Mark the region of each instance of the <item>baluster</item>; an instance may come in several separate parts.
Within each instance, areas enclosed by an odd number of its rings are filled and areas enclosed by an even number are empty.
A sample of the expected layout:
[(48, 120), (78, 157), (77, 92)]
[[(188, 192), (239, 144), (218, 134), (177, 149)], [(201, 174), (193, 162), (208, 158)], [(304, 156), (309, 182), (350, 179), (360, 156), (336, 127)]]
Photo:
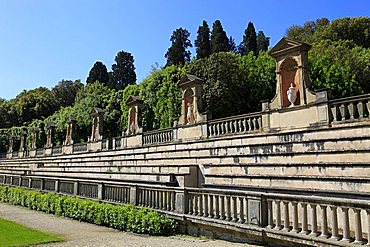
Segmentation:
[(347, 106), (345, 104), (341, 104), (339, 108), (341, 116), (341, 121), (345, 121), (346, 119), (346, 112)]
[(320, 205), (320, 207), (322, 211), (322, 216), (321, 229), (321, 233), (320, 237), (325, 238), (329, 237), (328, 236), (328, 232), (327, 215), (327, 206), (323, 205)]
[(275, 201), (276, 207), (276, 222), (275, 229), (280, 230), (281, 228), (281, 214), (280, 201), (278, 200)]
[(367, 231), (367, 246), (370, 246), (370, 210), (366, 210), (367, 218), (367, 222), (368, 226)]
[(247, 120), (248, 127), (248, 131), (252, 131), (253, 130), (251, 120), (249, 117)]
[(208, 194), (204, 194), (204, 212), (203, 216), (208, 217), (209, 215), (208, 209), (209, 211), (208, 202)]
[(220, 210), (219, 205), (220, 207), (219, 199), (220, 201), (219, 195), (215, 195), (215, 213), (214, 218), (219, 219), (220, 217)]
[(175, 206), (176, 200), (175, 202), (176, 198), (174, 190), (171, 194), (171, 207), (174, 212), (176, 209), (176, 204)]
[(298, 206), (297, 202), (292, 202), (293, 212), (293, 224), (292, 231), (290, 232), (297, 233), (298, 231)]
[(274, 201), (270, 200), (267, 200), (268, 210), (268, 228), (272, 229), (273, 227), (273, 207), (272, 202)]
[(254, 130), (258, 130), (259, 129), (258, 126), (258, 119), (256, 116), (254, 119), (253, 117), (254, 125)]
[(318, 205), (314, 204), (309, 205), (311, 206), (311, 233), (309, 235), (313, 237), (317, 237), (318, 236), (317, 227), (317, 212), (316, 208), (317, 206)]
[(343, 237), (341, 241), (344, 241), (349, 242), (350, 238), (349, 223), (349, 219), (348, 208), (342, 208), (343, 216)]
[(232, 217), (231, 219), (231, 198), (230, 196), (226, 196), (226, 219), (227, 221), (231, 221)]
[(302, 217), (301, 215), (302, 219), (301, 218), (302, 222), (302, 231), (299, 233), (303, 234), (307, 234), (308, 233), (308, 229), (307, 214), (307, 204), (305, 203), (301, 203), (302, 211)]
[(166, 194), (166, 208), (168, 211), (172, 211), (173, 209), (171, 207), (171, 196), (172, 192), (171, 191), (167, 193)]
[(214, 124), (214, 129), (215, 127), (214, 131), (214, 135), (220, 135), (221, 130), (220, 129), (220, 124), (218, 123), (216, 124)]
[(226, 219), (225, 212), (225, 197), (222, 195), (220, 195), (220, 218), (221, 220), (225, 220)]
[(232, 220), (233, 222), (237, 222), (238, 221), (237, 208), (237, 198), (238, 197), (234, 196), (231, 198), (232, 202), (231, 200), (232, 204)]
[(337, 211), (337, 207), (335, 206), (330, 206), (330, 208), (332, 216), (332, 234), (331, 239), (336, 240), (340, 239), (339, 238), (338, 231), (338, 222)]
[(287, 201), (283, 201), (284, 209), (284, 226), (283, 230), (288, 231), (290, 230), (289, 219), (289, 202)]
[(189, 199), (188, 198), (189, 204), (189, 210), (188, 214), (193, 214), (194, 213), (193, 208), (193, 194), (189, 193), (188, 195)]
[(242, 120), (240, 119), (238, 120), (237, 121), (237, 126), (238, 128), (237, 132), (242, 132), (243, 131)]
[(355, 214), (355, 241), (352, 243), (357, 244), (361, 244), (363, 243), (362, 238), (362, 234), (361, 211), (360, 209), (353, 209), (353, 210)]
[(370, 101), (366, 103), (367, 113), (368, 111), (368, 119), (370, 116)]
[(248, 128), (246, 119), (245, 118), (242, 120), (243, 126), (243, 131), (246, 132), (248, 131)]
[(199, 208), (198, 212), (199, 210), (198, 216), (202, 216), (204, 215), (203, 210), (203, 194), (199, 194)]
[(240, 196), (239, 198), (238, 196), (239, 202), (239, 218), (238, 223), (244, 224), (243, 223), (245, 222), (244, 209), (244, 197)]
[(234, 120), (233, 122), (234, 126), (233, 124), (234, 128), (233, 133), (237, 133), (238, 131), (238, 125), (237, 127), (238, 123), (237, 124), (238, 120)]
[(338, 114), (337, 105), (333, 105), (331, 108), (331, 112), (333, 117), (333, 122), (337, 122), (338, 121), (337, 116), (338, 118)]
[(210, 194), (209, 195), (209, 215), (207, 215), (211, 218), (215, 217), (214, 216), (214, 195)]
[(355, 107), (352, 101), (350, 104), (349, 102), (348, 108), (351, 121), (352, 120), (354, 120), (355, 116)]
[(258, 117), (258, 129), (262, 129), (262, 118), (260, 117)]
[(194, 205), (193, 203), (194, 207), (193, 215), (198, 215), (198, 194), (195, 193), (194, 196)]

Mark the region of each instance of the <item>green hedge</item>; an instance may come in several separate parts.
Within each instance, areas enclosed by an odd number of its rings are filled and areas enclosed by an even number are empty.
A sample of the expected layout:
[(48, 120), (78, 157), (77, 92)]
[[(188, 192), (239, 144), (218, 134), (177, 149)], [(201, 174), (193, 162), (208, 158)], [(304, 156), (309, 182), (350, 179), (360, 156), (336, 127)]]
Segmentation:
[(164, 216), (160, 216), (157, 212), (143, 208), (137, 208), (133, 205), (114, 205), (91, 200), (55, 194), (56, 193), (45, 193), (19, 188), (0, 186), (0, 202), (3, 202), (15, 205), (20, 205), (35, 210), (41, 211), (60, 216), (63, 216), (99, 225), (106, 226), (121, 230), (130, 231), (137, 233), (143, 233), (153, 235), (170, 235), (174, 233), (177, 226), (177, 222)]

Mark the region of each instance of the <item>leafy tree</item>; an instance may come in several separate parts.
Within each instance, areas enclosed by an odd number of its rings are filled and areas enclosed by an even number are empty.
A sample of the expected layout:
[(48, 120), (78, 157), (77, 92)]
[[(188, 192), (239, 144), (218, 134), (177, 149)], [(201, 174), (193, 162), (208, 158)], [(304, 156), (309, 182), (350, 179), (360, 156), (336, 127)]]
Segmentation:
[(257, 53), (257, 45), (256, 34), (254, 26), (252, 22), (249, 22), (244, 34), (243, 39), (244, 46), (245, 52), (244, 54), (247, 54), (252, 51), (255, 56)]
[(225, 52), (230, 51), (229, 39), (228, 38), (225, 31), (224, 31), (220, 21), (218, 20), (216, 20), (213, 24), (213, 26), (211, 34), (211, 52), (214, 53), (221, 52)]
[(200, 25), (197, 32), (197, 37), (194, 43), (196, 48), (197, 57), (198, 59), (207, 57), (210, 55), (211, 51), (210, 34), (210, 30), (208, 24), (204, 19), (201, 27)]
[(321, 18), (314, 21), (309, 21), (305, 22), (303, 26), (295, 25), (293, 25), (287, 29), (286, 33), (286, 37), (295, 40), (310, 43), (314, 42), (315, 38), (314, 35), (317, 30), (319, 30), (323, 29), (327, 26), (328, 26), (330, 22), (327, 18)]
[(257, 51), (260, 52), (267, 51), (270, 44), (270, 38), (265, 36), (264, 32), (263, 31), (259, 31), (257, 37)]
[(61, 80), (57, 85), (53, 87), (51, 91), (54, 93), (57, 103), (58, 107), (60, 107), (69, 106), (73, 104), (78, 91), (83, 88), (83, 85), (80, 80), (74, 80), (76, 81), (68, 80)]
[(178, 28), (173, 32), (170, 40), (172, 43), (171, 47), (168, 50), (165, 55), (166, 59), (167, 57), (167, 62), (166, 66), (175, 65), (185, 64), (185, 62), (189, 62), (191, 53), (188, 49), (188, 47), (192, 47), (191, 41), (189, 39), (190, 34), (188, 30), (182, 28)]
[(102, 62), (98, 61), (93, 65), (93, 66), (90, 71), (86, 81), (87, 84), (92, 83), (93, 83), (96, 81), (98, 81), (104, 85), (107, 85), (109, 81), (109, 75), (106, 67)]
[(136, 75), (134, 63), (134, 59), (131, 53), (123, 51), (119, 51), (115, 58), (115, 64), (112, 65), (112, 73), (109, 81), (107, 86), (110, 88), (117, 90), (121, 90), (125, 88), (126, 86), (131, 84), (135, 84), (136, 80)]

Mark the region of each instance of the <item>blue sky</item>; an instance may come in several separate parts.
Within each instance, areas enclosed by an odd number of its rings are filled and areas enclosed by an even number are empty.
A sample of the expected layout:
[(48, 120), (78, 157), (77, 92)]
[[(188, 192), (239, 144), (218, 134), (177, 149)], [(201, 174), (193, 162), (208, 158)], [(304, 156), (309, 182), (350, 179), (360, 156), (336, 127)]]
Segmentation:
[[(325, 17), (331, 20), (344, 17), (370, 16), (370, 0), (328, 0), (296, 2), (285, 0), (263, 0), (259, 1), (237, 0), (192, 0), (182, 1), (170, 0), (144, 1), (108, 0), (102, 1), (82, 0), (0, 0), (0, 98), (11, 99), (23, 90), (44, 86), (50, 88), (63, 79), (81, 79), (84, 83), (91, 68), (96, 61), (102, 61), (109, 70), (118, 51), (123, 50), (131, 52), (134, 56), (137, 76), (140, 83), (149, 73), (153, 64), (157, 63), (162, 67), (165, 63), (164, 55), (170, 45), (170, 36), (177, 27), (187, 28), (191, 34), (190, 40), (194, 41), (198, 27), (205, 19), (211, 27), (216, 18), (220, 20), (228, 36), (232, 36), (239, 43), (249, 20), (253, 22), (257, 31), (262, 31), (271, 38), (272, 47), (284, 34), (287, 28), (293, 24), (302, 25), (305, 21)], [(192, 49), (192, 56), (196, 52)]]

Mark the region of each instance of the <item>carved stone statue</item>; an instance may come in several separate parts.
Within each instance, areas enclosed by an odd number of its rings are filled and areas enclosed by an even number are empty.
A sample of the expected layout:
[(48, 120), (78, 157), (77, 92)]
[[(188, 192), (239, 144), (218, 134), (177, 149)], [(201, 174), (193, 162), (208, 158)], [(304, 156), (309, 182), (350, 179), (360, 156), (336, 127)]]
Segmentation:
[(293, 83), (291, 83), (289, 89), (287, 91), (287, 97), (290, 103), (291, 103), (289, 107), (293, 107), (294, 105), (295, 100), (296, 102), (297, 93), (295, 87), (294, 88)]
[(53, 134), (55, 126), (53, 122), (49, 122), (47, 125), (47, 137), (46, 146), (44, 147), (48, 148), (51, 148), (53, 145)]
[(102, 118), (103, 120), (103, 115), (104, 111), (102, 109), (94, 107), (92, 110), (92, 115), (93, 119), (92, 124), (92, 128), (90, 140), (91, 142), (95, 142), (101, 140), (102, 140), (103, 123)]
[(35, 128), (33, 129), (32, 138), (31, 149), (33, 150), (37, 149), (37, 142), (39, 134), (39, 130), (40, 132), (39, 128)]
[(187, 119), (187, 125), (192, 124), (194, 124), (194, 116), (193, 105), (190, 103), (188, 103), (187, 106), (187, 115), (186, 113)]
[(74, 118), (70, 117), (67, 123), (68, 124), (67, 128), (66, 135), (65, 145), (72, 145), (73, 143), (73, 130), (75, 121)]
[(13, 151), (14, 137), (12, 136), (9, 137), (9, 142), (8, 153), (12, 153)]
[(26, 151), (26, 145), (27, 131), (23, 130), (22, 133), (20, 143), (19, 152), (23, 152)]

